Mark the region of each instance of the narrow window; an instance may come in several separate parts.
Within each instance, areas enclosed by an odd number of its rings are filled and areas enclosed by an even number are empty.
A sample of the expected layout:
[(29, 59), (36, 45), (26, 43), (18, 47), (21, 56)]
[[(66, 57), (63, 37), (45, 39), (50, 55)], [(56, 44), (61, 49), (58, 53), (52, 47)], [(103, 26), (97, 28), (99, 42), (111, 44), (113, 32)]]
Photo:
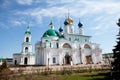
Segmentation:
[(28, 52), (28, 47), (25, 47), (25, 52)]
[(27, 36), (26, 41), (27, 42), (29, 42), (29, 38)]
[(50, 44), (50, 49), (51, 47), (51, 42)]
[(17, 60), (16, 61), (15, 59), (14, 64), (17, 65)]
[(57, 58), (53, 57), (53, 63), (56, 63), (56, 59)]
[(59, 47), (58, 43), (57, 42), (56, 45), (58, 49)]
[(69, 41), (71, 41), (71, 38), (69, 38)]

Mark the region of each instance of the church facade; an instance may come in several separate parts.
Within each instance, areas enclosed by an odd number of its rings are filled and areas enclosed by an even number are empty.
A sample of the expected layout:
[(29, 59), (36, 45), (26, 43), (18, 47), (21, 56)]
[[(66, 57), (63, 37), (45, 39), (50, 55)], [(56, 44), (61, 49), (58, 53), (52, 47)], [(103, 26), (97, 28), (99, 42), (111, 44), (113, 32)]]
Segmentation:
[(20, 53), (14, 53), (13, 56), (13, 64), (16, 65), (35, 65), (35, 54), (33, 54), (32, 49), (31, 36), (30, 28), (28, 27), (24, 35), (24, 42), (22, 44), (22, 49)]
[(36, 61), (36, 65), (60, 65), (69, 64), (73, 65), (80, 64), (91, 64), (101, 63), (102, 61), (102, 49), (101, 49), (99, 44), (95, 43), (92, 43), (90, 40), (91, 36), (85, 35), (83, 31), (83, 26), (81, 22), (79, 20), (78, 27), (79, 33), (75, 33), (74, 31), (74, 27), (73, 20), (72, 18), (68, 16), (65, 20), (64, 23), (64, 28), (63, 30), (60, 26), (59, 31), (59, 33), (56, 29), (55, 31), (54, 26), (52, 20), (49, 25), (49, 29), (45, 32), (44, 33), (40, 41), (35, 44)]

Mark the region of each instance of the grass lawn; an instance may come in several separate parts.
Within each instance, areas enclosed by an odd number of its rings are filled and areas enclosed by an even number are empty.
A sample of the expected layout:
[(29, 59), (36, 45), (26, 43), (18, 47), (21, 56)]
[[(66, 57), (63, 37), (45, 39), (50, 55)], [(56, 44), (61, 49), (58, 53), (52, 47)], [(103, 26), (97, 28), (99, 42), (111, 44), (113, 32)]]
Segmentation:
[(78, 74), (64, 75), (54, 75), (56, 74), (52, 75), (45, 75), (47, 76), (43, 75), (35, 75), (31, 74), (18, 77), (17, 77), (11, 80), (110, 80), (109, 75), (109, 73), (107, 72), (97, 72), (99, 73), (95, 72), (93, 73), (85, 73), (81, 74), (83, 73)]

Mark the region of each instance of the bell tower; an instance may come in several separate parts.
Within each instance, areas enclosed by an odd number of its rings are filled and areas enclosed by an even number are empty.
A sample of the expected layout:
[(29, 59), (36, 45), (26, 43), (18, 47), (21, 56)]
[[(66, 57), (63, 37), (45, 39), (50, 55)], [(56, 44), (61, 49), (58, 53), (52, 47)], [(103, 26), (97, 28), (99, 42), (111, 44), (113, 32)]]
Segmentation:
[(65, 19), (64, 23), (64, 27), (65, 33), (70, 34), (74, 34), (74, 31), (73, 20), (69, 15), (69, 11), (68, 13), (68, 17)]
[(24, 42), (22, 44), (22, 53), (25, 54), (31, 54), (32, 53), (32, 49), (31, 36), (30, 27), (28, 26), (26, 31), (24, 35)]

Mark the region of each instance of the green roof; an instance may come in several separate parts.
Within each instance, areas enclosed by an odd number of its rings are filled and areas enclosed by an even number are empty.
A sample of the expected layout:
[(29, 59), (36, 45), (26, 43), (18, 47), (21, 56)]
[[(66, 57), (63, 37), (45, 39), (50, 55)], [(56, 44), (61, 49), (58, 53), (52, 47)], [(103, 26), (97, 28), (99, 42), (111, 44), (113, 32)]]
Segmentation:
[(0, 60), (6, 60), (6, 58), (0, 58)]
[(25, 34), (31, 34), (31, 32), (30, 31), (26, 31)]
[(60, 37), (60, 35), (57, 31), (53, 29), (50, 29), (46, 31), (43, 35), (43, 37), (48, 37), (53, 36)]
[(31, 34), (29, 26), (28, 26), (26, 31), (25, 34)]

